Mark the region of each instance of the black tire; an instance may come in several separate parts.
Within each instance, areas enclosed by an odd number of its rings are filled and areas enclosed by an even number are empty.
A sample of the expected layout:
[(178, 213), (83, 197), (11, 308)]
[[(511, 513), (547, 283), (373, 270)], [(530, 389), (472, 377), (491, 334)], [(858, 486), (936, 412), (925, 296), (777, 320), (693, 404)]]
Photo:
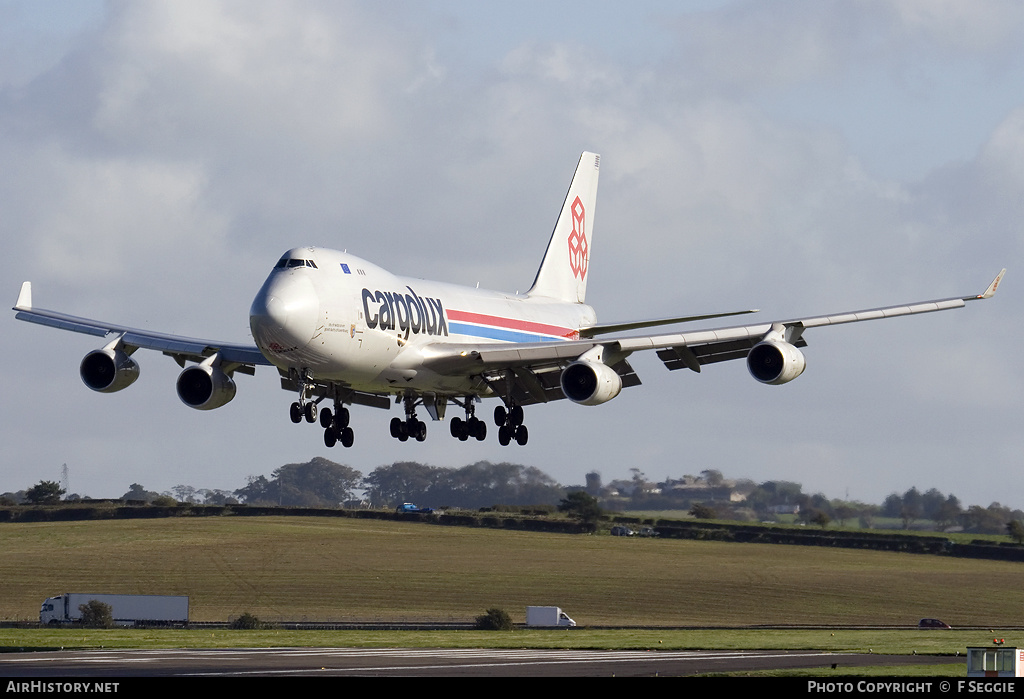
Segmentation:
[(332, 422), (333, 416), (332, 411), (328, 408), (323, 409), (325, 410), (320, 411), (319, 418), (320, 426), (326, 429), (332, 427)]
[(501, 425), (498, 430), (498, 440), (501, 445), (506, 446), (510, 444), (511, 438), (511, 432), (509, 427), (505, 425)]
[(341, 430), (340, 440), (342, 444), (346, 449), (352, 446), (354, 442), (354, 433), (351, 427), (346, 427)]
[(297, 424), (302, 421), (302, 406), (297, 402), (293, 402), (290, 407), (290, 415), (292, 422)]
[(421, 442), (425, 441), (427, 433), (427, 428), (426, 423), (417, 420), (410, 432), (411, 436), (415, 437), (417, 441)]
[(517, 443), (521, 446), (525, 446), (528, 441), (528, 431), (525, 425), (520, 425), (516, 430), (515, 438)]
[(509, 420), (510, 424), (517, 427), (522, 425), (524, 420), (524, 412), (522, 406), (514, 406), (509, 412)]
[(304, 414), (306, 421), (311, 424), (316, 422), (318, 410), (316, 404), (312, 402), (305, 404)]
[(336, 445), (337, 441), (337, 436), (335, 432), (332, 428), (329, 427), (324, 429), (324, 442), (326, 447), (332, 448)]
[(404, 424), (402, 420), (397, 417), (393, 417), (390, 423), (390, 433), (393, 438), (400, 439), (402, 434), (402, 428)]
[(506, 422), (507, 418), (507, 411), (503, 405), (497, 405), (494, 411), (494, 419), (495, 425), (499, 427), (503, 426)]
[(337, 429), (342, 430), (350, 425), (350, 413), (348, 409), (344, 407), (339, 408), (335, 417), (335, 425)]
[(450, 422), (450, 432), (452, 437), (459, 439), (461, 439), (463, 420), (458, 417), (454, 417)]

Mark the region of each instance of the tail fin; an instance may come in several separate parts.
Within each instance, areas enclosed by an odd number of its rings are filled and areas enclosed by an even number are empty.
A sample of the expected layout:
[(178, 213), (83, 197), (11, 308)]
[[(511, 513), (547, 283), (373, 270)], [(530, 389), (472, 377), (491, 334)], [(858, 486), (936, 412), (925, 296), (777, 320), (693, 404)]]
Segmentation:
[(584, 151), (581, 157), (554, 229), (546, 252), (528, 296), (540, 296), (573, 303), (583, 303), (585, 299), (598, 181), (600, 155)]

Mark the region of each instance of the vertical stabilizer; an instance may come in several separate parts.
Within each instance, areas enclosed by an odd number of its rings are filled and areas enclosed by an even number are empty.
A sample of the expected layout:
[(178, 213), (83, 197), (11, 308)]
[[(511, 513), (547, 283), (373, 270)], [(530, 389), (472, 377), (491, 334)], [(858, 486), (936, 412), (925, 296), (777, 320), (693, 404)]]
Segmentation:
[(527, 294), (532, 297), (540, 296), (573, 303), (583, 303), (585, 299), (598, 181), (600, 155), (589, 152), (583, 152), (533, 285)]

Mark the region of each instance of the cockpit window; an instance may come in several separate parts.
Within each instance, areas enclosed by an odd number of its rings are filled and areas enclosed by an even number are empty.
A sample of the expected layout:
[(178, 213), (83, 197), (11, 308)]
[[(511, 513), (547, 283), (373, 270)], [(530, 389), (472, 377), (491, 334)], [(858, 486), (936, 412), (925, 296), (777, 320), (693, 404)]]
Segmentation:
[(281, 258), (275, 266), (275, 269), (293, 268), (300, 267), (308, 267), (317, 269), (317, 266), (314, 261), (294, 258)]

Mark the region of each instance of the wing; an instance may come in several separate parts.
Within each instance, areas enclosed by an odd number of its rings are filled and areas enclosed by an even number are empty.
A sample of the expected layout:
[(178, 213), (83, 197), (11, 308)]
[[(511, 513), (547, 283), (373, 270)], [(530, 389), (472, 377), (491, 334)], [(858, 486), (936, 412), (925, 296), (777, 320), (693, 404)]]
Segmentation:
[(227, 372), (238, 371), (242, 373), (253, 374), (257, 365), (271, 365), (256, 346), (214, 341), (160, 333), (78, 317), (44, 309), (32, 308), (31, 283), (26, 281), (22, 287), (15, 310), (17, 319), (70, 331), (101, 337), (119, 336), (120, 344), (126, 354), (130, 354), (139, 348), (156, 350), (174, 358), (182, 367), (186, 361), (202, 362), (216, 355)]
[(1006, 272), (1004, 268), (982, 294), (780, 321), (677, 333), (556, 342), (509, 344), (432, 344), (423, 349), (424, 366), (443, 374), (477, 374), (500, 395), (512, 395), (521, 404), (550, 401), (565, 397), (560, 384), (562, 371), (575, 362), (596, 362), (612, 368), (626, 387), (641, 383), (625, 359), (633, 352), (653, 349), (670, 370), (687, 368), (697, 372), (705, 364), (749, 357), (756, 346), (770, 345), (780, 353), (758, 358), (766, 362), (799, 361), (799, 370), (774, 376), (772, 366), (764, 377), (754, 376), (766, 383), (786, 383), (803, 370), (803, 357), (796, 349), (807, 345), (803, 337), (805, 329), (962, 308), (967, 301), (992, 298)]

